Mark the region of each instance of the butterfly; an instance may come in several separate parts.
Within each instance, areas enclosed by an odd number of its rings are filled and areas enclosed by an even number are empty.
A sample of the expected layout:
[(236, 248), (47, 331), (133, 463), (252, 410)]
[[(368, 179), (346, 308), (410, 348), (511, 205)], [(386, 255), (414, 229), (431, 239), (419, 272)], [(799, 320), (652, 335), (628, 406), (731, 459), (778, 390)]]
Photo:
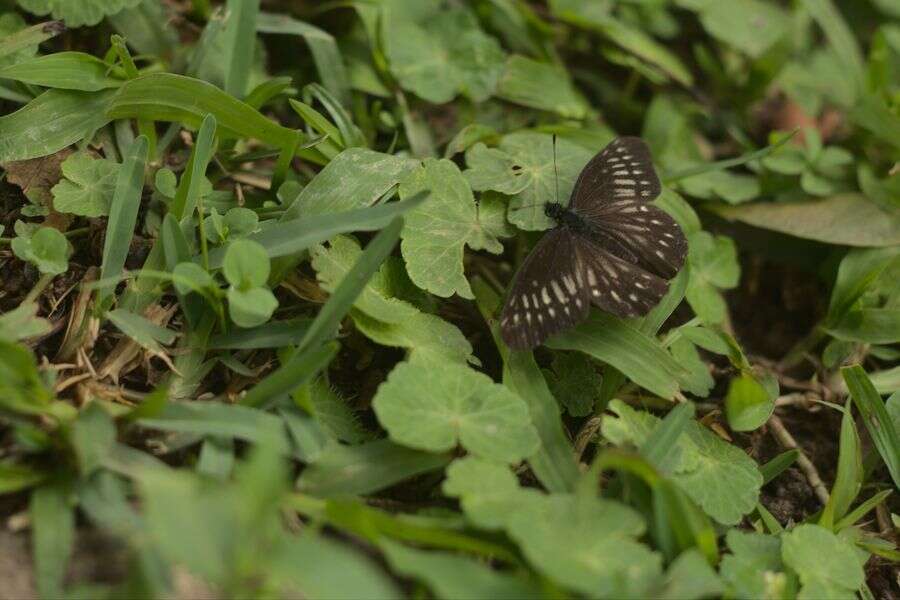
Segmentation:
[(568, 206), (553, 201), (544, 205), (545, 214), (557, 223), (545, 234), (525, 260), (515, 278), (500, 316), (501, 338), (514, 350), (532, 349), (555, 334), (586, 320), (592, 305), (620, 317), (644, 316), (667, 293), (669, 282), (683, 266), (687, 250), (687, 241), (681, 229), (671, 216), (651, 203), (661, 193), (661, 184), (654, 170), (649, 149), (639, 137), (621, 137), (614, 140), (588, 162), (576, 181)]

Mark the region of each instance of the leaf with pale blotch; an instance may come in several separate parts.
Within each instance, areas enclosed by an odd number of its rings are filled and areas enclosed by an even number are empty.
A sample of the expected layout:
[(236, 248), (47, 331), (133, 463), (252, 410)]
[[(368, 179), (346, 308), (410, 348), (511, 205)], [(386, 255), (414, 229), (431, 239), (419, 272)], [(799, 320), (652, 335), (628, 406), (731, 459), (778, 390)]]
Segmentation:
[[(389, 346), (407, 348), (414, 354), (423, 354), (463, 363), (471, 358), (472, 348), (469, 342), (455, 326), (434, 315), (423, 312), (411, 304), (394, 297), (389, 290), (392, 286), (389, 275), (389, 266), (387, 262), (372, 278), (354, 302), (354, 308), (351, 314), (358, 329), (365, 335), (377, 343)], [(312, 263), (321, 285), (328, 291), (334, 290), (359, 257), (362, 251), (356, 241), (346, 236), (337, 236), (330, 242), (328, 247), (320, 246), (312, 250)]]
[(62, 174), (65, 178), (52, 188), (54, 210), (86, 217), (105, 216), (109, 214), (109, 206), (115, 191), (116, 182), (120, 165), (113, 160), (93, 158), (85, 152), (78, 152), (68, 157), (61, 165)]
[(285, 199), (288, 208), (282, 217), (282, 221), (308, 216), (348, 211), (367, 207), (373, 204), (393, 187), (408, 173), (418, 165), (417, 161), (361, 148), (349, 148), (336, 156), (294, 197)]
[(786, 594), (788, 582), (781, 559), (781, 540), (777, 537), (731, 529), (726, 536), (727, 545), (731, 552), (723, 556), (720, 568), (721, 575), (733, 597), (740, 598), (783, 598)]
[(477, 250), (483, 249), (495, 253), (502, 253), (503, 246), (482, 228), (472, 191), (456, 165), (447, 159), (429, 159), (400, 184), (400, 198), (409, 198), (424, 190), (430, 190), (431, 194), (425, 202), (407, 213), (403, 230), (401, 248), (410, 278), (419, 287), (441, 297), (449, 297), (455, 293), (465, 298), (474, 298), (462, 266), (465, 245)]
[(527, 405), (507, 388), (494, 382), (488, 377), (465, 366), (426, 358), (417, 353), (408, 361), (397, 366), (379, 388), (373, 401), (373, 407), (380, 422), (395, 442), (412, 448), (435, 452), (444, 452), (461, 445), (472, 454), (496, 461), (511, 463), (525, 459), (538, 449), (539, 440), (531, 423)]
[(581, 146), (562, 138), (556, 140), (556, 164), (554, 169), (553, 136), (531, 132), (519, 132), (504, 137), (497, 149), (488, 149), (482, 144), (476, 144), (466, 154), (468, 170), (464, 173), (475, 191), (491, 190), (512, 195), (508, 211), (509, 221), (524, 230), (539, 230), (548, 228), (554, 224), (544, 213), (544, 204), (557, 200), (557, 182), (559, 202), (566, 204), (579, 174), (593, 154)]

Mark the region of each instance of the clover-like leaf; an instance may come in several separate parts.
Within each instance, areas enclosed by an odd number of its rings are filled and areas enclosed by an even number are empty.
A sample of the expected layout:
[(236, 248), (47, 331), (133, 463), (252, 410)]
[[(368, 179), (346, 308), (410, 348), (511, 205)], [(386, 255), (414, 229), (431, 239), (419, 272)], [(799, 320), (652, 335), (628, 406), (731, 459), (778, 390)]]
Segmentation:
[(20, 235), (12, 240), (11, 245), (13, 251), (19, 259), (31, 262), (41, 273), (49, 275), (58, 275), (68, 270), (68, 257), (70, 253), (70, 246), (68, 241), (62, 233), (52, 227), (40, 227), (30, 235), (26, 236)]
[(634, 510), (616, 501), (591, 498), (586, 499), (564, 494), (555, 494), (519, 508), (509, 519), (508, 532), (519, 544), (526, 557), (542, 573), (572, 589), (592, 597), (610, 598), (627, 597), (645, 597), (649, 587), (661, 576), (663, 558), (635, 540), (644, 530), (644, 522)]
[(441, 11), (421, 23), (408, 19), (396, 20), (390, 28), (386, 52), (391, 69), (403, 88), (411, 91), (427, 101), (439, 104), (449, 102), (460, 92), (476, 101), (484, 101), (492, 95), (503, 71), (505, 55), (497, 40), (482, 32), (472, 12), (461, 7)]
[(533, 488), (521, 488), (515, 476), (506, 465), (472, 456), (467, 456), (453, 462), (447, 469), (442, 491), (449, 496), (457, 497), (467, 517), (477, 526), (486, 529), (500, 529), (505, 527), (511, 515), (518, 509), (530, 502), (540, 502), (544, 494)]
[(690, 235), (688, 239), (689, 243), (688, 262), (690, 274), (686, 298), (697, 315), (707, 323), (720, 323), (726, 318), (727, 308), (719, 290), (734, 288), (738, 283), (740, 271), (735, 244), (730, 238), (723, 236), (715, 236), (704, 231), (699, 231)]
[(731, 553), (724, 556), (721, 563), (720, 572), (733, 597), (740, 598), (784, 598), (788, 589), (789, 580), (781, 560), (781, 540), (777, 537), (731, 529), (726, 535), (726, 540)]
[(572, 416), (587, 416), (592, 410), (596, 399), (599, 394), (600, 377), (590, 360), (585, 354), (572, 352), (557, 352), (552, 363), (553, 374), (548, 380), (552, 393)]
[(556, 162), (554, 166), (553, 139), (551, 135), (529, 132), (519, 132), (504, 137), (497, 149), (489, 149), (478, 143), (466, 152), (467, 170), (464, 174), (475, 191), (491, 190), (512, 195), (508, 211), (508, 217), (510, 222), (525, 230), (542, 230), (554, 224), (544, 213), (544, 205), (557, 199), (557, 183), (559, 201), (566, 204), (578, 175), (592, 155), (589, 150), (563, 138), (557, 139)]
[(394, 441), (412, 448), (436, 452), (448, 451), (459, 444), (475, 455), (498, 461), (512, 463), (528, 457), (538, 448), (539, 442), (524, 401), (504, 386), (493, 382), (490, 378), (463, 365), (447, 363), (414, 355), (410, 360), (397, 366), (379, 388), (373, 401), (373, 407), (379, 420)]
[(783, 536), (782, 547), (782, 556), (784, 563), (796, 571), (800, 578), (802, 585), (798, 598), (802, 600), (811, 600), (815, 598), (856, 598), (855, 591), (861, 587), (865, 580), (864, 572), (853, 545), (821, 526), (802, 523)]
[(54, 210), (87, 217), (105, 216), (109, 214), (109, 206), (115, 191), (116, 181), (120, 165), (113, 160), (94, 158), (85, 152), (77, 152), (68, 157), (61, 165), (62, 173), (65, 178), (55, 185), (51, 190), (54, 198), (53, 204)]
[(231, 286), (227, 293), (229, 314), (233, 322), (240, 327), (248, 328), (261, 325), (269, 320), (278, 306), (278, 301), (269, 289), (262, 287), (257, 287), (246, 289), (241, 289)]
[[(739, 448), (728, 443), (698, 423), (691, 421), (674, 448), (658, 467), (669, 474), (673, 481), (711, 517), (723, 524), (735, 524), (755, 507), (763, 480), (756, 463)], [(638, 411), (615, 399), (608, 407), (619, 417), (605, 417), (602, 423), (602, 434), (616, 444), (629, 443), (636, 447), (641, 447), (659, 422), (659, 418), (644, 411)]]
[(268, 278), (270, 270), (270, 261), (265, 249), (260, 243), (250, 240), (237, 240), (228, 246), (222, 263), (223, 273), (226, 279), (232, 286), (244, 290), (261, 286), (265, 284)]
[[(423, 312), (411, 304), (395, 297), (391, 294), (387, 262), (373, 277), (354, 302), (354, 309), (351, 314), (357, 327), (370, 339), (384, 345), (411, 349), (412, 355), (423, 354), (463, 363), (471, 358), (472, 346), (458, 328), (437, 316)], [(360, 245), (348, 236), (335, 236), (327, 247), (319, 246), (312, 251), (312, 263), (321, 285), (328, 291), (333, 291), (353, 265), (361, 253)]]
[(64, 21), (68, 27), (77, 27), (85, 25), (95, 25), (107, 16), (113, 15), (125, 8), (130, 8), (138, 5), (143, 0), (18, 0), (18, 4), (26, 10), (37, 15), (43, 16), (51, 13), (54, 18)]
[(446, 159), (439, 160), (429, 159), (400, 184), (400, 196), (407, 199), (424, 190), (430, 190), (431, 194), (424, 203), (407, 214), (402, 235), (401, 250), (411, 279), (419, 287), (441, 297), (449, 297), (455, 293), (465, 298), (474, 297), (463, 271), (463, 255), (465, 246), (497, 253), (502, 252), (502, 245), (482, 229), (473, 195), (466, 181), (454, 163)]

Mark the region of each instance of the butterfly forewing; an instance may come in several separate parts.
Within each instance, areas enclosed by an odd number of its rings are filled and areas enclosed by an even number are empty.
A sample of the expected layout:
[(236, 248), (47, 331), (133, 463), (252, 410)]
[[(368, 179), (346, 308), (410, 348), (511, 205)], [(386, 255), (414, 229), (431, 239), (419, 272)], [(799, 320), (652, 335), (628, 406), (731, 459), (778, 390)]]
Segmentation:
[(519, 350), (531, 348), (541, 343), (549, 337), (584, 320), (588, 314), (590, 301), (582, 270), (578, 262), (575, 247), (576, 240), (566, 229), (558, 228), (547, 233), (538, 243), (522, 265), (510, 290), (500, 320), (500, 329), (503, 340), (512, 349)]
[(653, 167), (651, 155), (648, 146), (638, 137), (621, 137), (614, 140), (592, 159), (587, 164), (576, 182), (569, 205), (569, 209), (579, 212), (584, 208), (589, 208), (598, 204), (624, 199), (646, 202), (654, 200), (661, 193), (661, 185)]

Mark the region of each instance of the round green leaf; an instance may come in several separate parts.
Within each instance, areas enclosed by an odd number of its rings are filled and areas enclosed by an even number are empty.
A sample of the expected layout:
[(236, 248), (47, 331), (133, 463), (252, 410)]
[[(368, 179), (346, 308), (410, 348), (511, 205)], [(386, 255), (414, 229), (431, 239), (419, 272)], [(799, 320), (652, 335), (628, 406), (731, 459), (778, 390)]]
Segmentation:
[(16, 256), (35, 265), (41, 273), (55, 275), (65, 272), (68, 268), (68, 257), (70, 250), (69, 244), (64, 235), (54, 228), (48, 227), (42, 227), (29, 237), (18, 237), (12, 240), (11, 245)]
[(462, 365), (427, 359), (414, 354), (411, 360), (396, 367), (376, 393), (373, 406), (380, 423), (386, 428), (394, 441), (413, 448), (436, 452), (447, 451), (460, 444), (473, 454), (502, 462), (516, 462), (531, 455), (539, 445), (538, 437), (531, 423), (527, 405), (507, 388), (494, 382), (487, 376)]
[(238, 240), (228, 246), (223, 262), (223, 272), (226, 279), (231, 285), (242, 290), (247, 290), (264, 285), (268, 278), (270, 270), (269, 258), (264, 247), (257, 242), (250, 240)]
[(267, 322), (277, 307), (279, 303), (270, 290), (260, 287), (253, 288), (246, 290), (241, 290), (231, 286), (228, 291), (229, 314), (233, 322), (240, 327), (248, 328), (257, 326)]

